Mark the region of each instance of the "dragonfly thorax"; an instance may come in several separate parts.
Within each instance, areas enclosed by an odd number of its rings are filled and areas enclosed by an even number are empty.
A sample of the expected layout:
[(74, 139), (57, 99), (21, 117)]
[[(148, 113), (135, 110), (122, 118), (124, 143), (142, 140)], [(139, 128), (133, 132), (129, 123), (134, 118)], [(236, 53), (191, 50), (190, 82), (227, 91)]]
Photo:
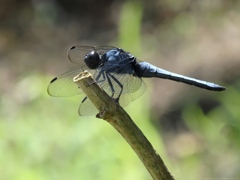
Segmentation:
[(92, 51), (87, 54), (86, 55), (84, 59), (85, 64), (87, 65), (89, 69), (94, 69), (98, 68), (101, 62), (101, 60), (100, 56), (97, 51), (94, 50)]

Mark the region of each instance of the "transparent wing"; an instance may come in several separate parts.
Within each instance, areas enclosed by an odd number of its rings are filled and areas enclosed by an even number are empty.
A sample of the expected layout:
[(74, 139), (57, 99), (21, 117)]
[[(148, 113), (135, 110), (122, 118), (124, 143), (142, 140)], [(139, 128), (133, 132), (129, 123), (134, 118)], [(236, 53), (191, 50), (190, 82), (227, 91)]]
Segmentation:
[(128, 105), (133, 101), (140, 97), (145, 92), (146, 88), (146, 86), (144, 82), (139, 78), (135, 76), (131, 75), (127, 75), (122, 78), (126, 79), (124, 81), (127, 86), (125, 87), (123, 92), (119, 100), (119, 104), (124, 107)]
[[(146, 87), (144, 82), (139, 78), (135, 76), (127, 74), (123, 75), (115, 74), (114, 75), (120, 82), (124, 84), (122, 93), (119, 100), (119, 104), (123, 107), (127, 106), (128, 105), (133, 101), (140, 97), (145, 91)], [(84, 102), (81, 103), (78, 112), (80, 116), (90, 116), (95, 115), (99, 112), (92, 102), (87, 98)], [(112, 91), (107, 81), (103, 81), (103, 82), (98, 83), (105, 91), (110, 96), (112, 95)], [(113, 87), (115, 91), (113, 98), (117, 98), (118, 94), (120, 93), (121, 89), (117, 83), (113, 81)]]
[(81, 103), (78, 110), (78, 114), (81, 116), (88, 116), (97, 115), (98, 111), (99, 112), (92, 102), (87, 98), (84, 102)]
[(85, 56), (90, 52), (94, 50), (95, 50), (101, 55), (102, 55), (108, 51), (115, 48), (116, 47), (110, 46), (72, 46), (68, 51), (68, 59), (72, 62), (76, 64), (78, 64), (82, 65), (81, 67), (85, 65), (84, 61), (83, 61)]
[(50, 83), (48, 87), (48, 94), (52, 96), (59, 97), (68, 97), (76, 95), (82, 93), (81, 91), (73, 81), (73, 78), (79, 74), (81, 71), (82, 73), (82, 69), (76, 69), (71, 71), (70, 71), (60, 75), (54, 78)]
[[(112, 86), (115, 92), (114, 93), (113, 98), (115, 98), (116, 99), (119, 95), (121, 93), (120, 99), (119, 100), (119, 104), (123, 107), (127, 106), (129, 104), (133, 101), (140, 97), (145, 91), (146, 87), (144, 82), (139, 78), (130, 74), (118, 75), (120, 74), (113, 74), (113, 75), (123, 86), (122, 94), (121, 92), (121, 88), (118, 83), (111, 79)], [(112, 96), (112, 90), (110, 85), (105, 80), (105, 82), (100, 84), (101, 87), (107, 92), (109, 96)]]
[[(121, 92), (121, 95), (119, 101), (120, 105), (124, 107), (141, 96), (145, 91), (146, 87), (144, 82), (143, 82), (141, 78), (135, 76), (135, 72), (129, 64), (125, 64), (124, 66), (114, 66), (117, 68), (113, 68), (108, 72), (104, 71), (101, 76), (98, 80), (98, 84), (107, 92), (109, 96), (111, 96), (116, 99), (119, 95)], [(100, 72), (101, 74), (101, 70), (99, 67), (99, 71), (95, 73), (94, 77), (96, 80), (96, 78)], [(119, 84), (122, 84), (122, 89), (121, 87)], [(107, 75), (108, 77), (110, 79), (107, 79)], [(106, 68), (106, 64), (105, 67), (103, 68)], [(114, 90), (114, 95), (113, 93)]]
[(109, 51), (113, 49), (116, 49), (116, 47), (112, 46), (95, 46), (94, 49), (101, 55), (102, 55)]
[(72, 62), (76, 64), (79, 64), (83, 66), (84, 64), (84, 58), (86, 55), (87, 54), (93, 50), (94, 50), (94, 47), (90, 46), (72, 46), (68, 51), (68, 59)]

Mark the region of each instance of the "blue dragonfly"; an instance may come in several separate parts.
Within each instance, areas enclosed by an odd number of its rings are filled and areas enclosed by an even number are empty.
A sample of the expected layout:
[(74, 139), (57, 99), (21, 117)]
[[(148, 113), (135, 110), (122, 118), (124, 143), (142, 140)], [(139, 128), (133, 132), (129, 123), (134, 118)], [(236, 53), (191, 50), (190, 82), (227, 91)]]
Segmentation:
[[(146, 88), (145, 84), (142, 80), (142, 78), (151, 78), (153, 77), (167, 79), (180, 82), (213, 91), (224, 91), (226, 88), (211, 82), (204, 81), (174, 73), (157, 67), (147, 62), (138, 62), (136, 57), (120, 48), (109, 46), (72, 46), (68, 52), (68, 57), (70, 61), (78, 65), (80, 68), (67, 72), (54, 78), (50, 83), (48, 87), (48, 91), (49, 95), (57, 97), (69, 97), (83, 93), (82, 92), (73, 81), (73, 78), (83, 71), (89, 70), (97, 84), (104, 89), (106, 93), (113, 98), (122, 106), (126, 106), (141, 96), (144, 92)], [(97, 114), (98, 111), (87, 97), (84, 97), (81, 103), (78, 112), (80, 116), (85, 116)]]

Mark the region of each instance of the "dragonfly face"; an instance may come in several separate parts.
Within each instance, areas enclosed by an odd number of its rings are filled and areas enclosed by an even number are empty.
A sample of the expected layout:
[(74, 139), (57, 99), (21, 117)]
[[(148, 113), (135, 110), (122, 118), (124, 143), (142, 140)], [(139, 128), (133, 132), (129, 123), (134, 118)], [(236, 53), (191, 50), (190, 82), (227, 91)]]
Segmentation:
[(84, 61), (88, 68), (93, 70), (99, 67), (101, 62), (101, 60), (100, 56), (97, 52), (97, 51), (94, 50), (92, 51), (87, 54), (86, 55), (84, 59)]

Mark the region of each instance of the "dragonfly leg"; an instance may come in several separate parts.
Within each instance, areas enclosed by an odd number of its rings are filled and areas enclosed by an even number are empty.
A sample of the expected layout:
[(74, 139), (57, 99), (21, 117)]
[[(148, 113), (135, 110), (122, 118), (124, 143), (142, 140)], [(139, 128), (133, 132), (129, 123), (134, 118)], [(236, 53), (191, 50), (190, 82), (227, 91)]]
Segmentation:
[[(95, 80), (98, 84), (100, 82), (104, 82), (106, 79), (104, 72), (105, 71), (100, 71), (96, 77), (95, 76)], [(100, 81), (99, 79), (102, 75), (102, 79)]]
[[(110, 86), (112, 94), (111, 97), (113, 97), (115, 92), (114, 88), (113, 87), (112, 83), (107, 73), (106, 75), (104, 71), (100, 71), (98, 75), (96, 76), (95, 81), (98, 83), (104, 82), (107, 78), (108, 85)], [(102, 75), (102, 79), (100, 81), (99, 79)], [(101, 84), (100, 85), (101, 87)]]
[[(101, 70), (97, 75), (95, 78), (96, 82), (99, 83), (104, 82), (107, 78), (108, 87), (109, 85), (112, 94), (111, 97), (113, 98), (115, 94), (115, 88), (114, 90), (115, 85), (113, 85), (113, 81), (114, 82), (119, 86), (120, 90), (119, 94), (118, 94), (117, 98), (114, 99), (118, 102), (123, 91), (123, 84), (119, 81), (117, 77), (114, 76), (114, 74), (121, 74), (124, 76), (124, 72), (123, 75), (122, 72), (123, 72), (131, 66), (131, 65), (136, 59), (132, 57), (133, 58), (127, 58), (121, 61), (121, 63), (117, 63), (113, 65), (110, 66), (110, 64), (105, 66), (104, 70)], [(126, 73), (133, 74), (134, 74), (134, 71), (131, 71), (129, 72)], [(102, 79), (99, 78), (102, 77)], [(100, 85), (101, 87), (101, 84)]]
[(117, 98), (116, 99), (117, 103), (118, 102), (123, 90), (123, 86), (118, 79), (114, 77), (115, 76), (110, 73), (107, 73), (109, 77), (110, 77), (119, 85), (120, 89), (121, 89)]
[(111, 77), (110, 73), (107, 73), (106, 71), (106, 77), (109, 85), (111, 89), (112, 94), (111, 97), (112, 99), (113, 95), (114, 97), (115, 91), (113, 87), (113, 85), (110, 78)]

